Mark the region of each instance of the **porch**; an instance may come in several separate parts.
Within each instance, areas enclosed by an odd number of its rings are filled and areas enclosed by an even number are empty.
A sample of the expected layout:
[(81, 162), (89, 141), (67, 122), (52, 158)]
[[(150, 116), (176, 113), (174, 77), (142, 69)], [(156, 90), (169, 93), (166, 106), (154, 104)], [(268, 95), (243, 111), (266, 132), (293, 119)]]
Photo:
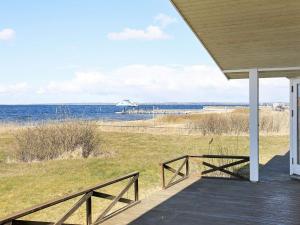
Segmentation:
[(218, 179), (199, 179), (196, 177), (191, 177), (163, 191), (159, 191), (144, 200), (137, 206), (103, 223), (106, 225), (124, 224), (137, 225), (152, 225), (157, 224), (172, 225), (213, 224), (213, 225), (222, 224), (300, 224), (300, 217), (297, 209), (300, 209), (300, 195), (299, 191), (300, 185), (299, 181), (292, 180), (289, 175), (289, 152), (275, 156), (265, 165), (261, 169), (261, 182), (257, 183), (251, 183), (246, 181), (242, 181)]
[(290, 1), (270, 0), (262, 1), (258, 0), (244, 1), (212, 0), (170, 0), (183, 19), (208, 52), (227, 79), (249, 79), (249, 103), (250, 113), (249, 117), (250, 157), (250, 180), (257, 183), (260, 179), (259, 162), (259, 84), (260, 78), (265, 78), (284, 77), (290, 79), (290, 122), (291, 126), (290, 133), (290, 162), (285, 162), (290, 164), (290, 175), (300, 175), (299, 146), (298, 147), (299, 132), (298, 128), (299, 118), (299, 93), (300, 81), (299, 76), (300, 72), (299, 59), (300, 42), (298, 41), (300, 36), (299, 30), (300, 24), (300, 19), (299, 15), (300, 1)]

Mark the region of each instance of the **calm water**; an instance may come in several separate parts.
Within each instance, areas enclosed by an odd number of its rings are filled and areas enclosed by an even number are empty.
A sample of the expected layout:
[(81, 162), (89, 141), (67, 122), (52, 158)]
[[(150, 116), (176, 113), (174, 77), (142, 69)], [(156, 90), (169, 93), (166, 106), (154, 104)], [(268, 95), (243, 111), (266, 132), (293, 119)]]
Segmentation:
[[(120, 112), (124, 109), (122, 107), (118, 107), (114, 105), (0, 105), (0, 121), (3, 122), (20, 122), (18, 123), (36, 122), (61, 119), (66, 118), (72, 118), (94, 120), (137, 120), (148, 119), (153, 116), (150, 114), (119, 114), (116, 112)], [(203, 104), (192, 104), (188, 105), (184, 104), (168, 105), (164, 104), (162, 105), (156, 104), (158, 105), (140, 105), (138, 109), (145, 110), (152, 110), (153, 108), (158, 109), (179, 109), (194, 110), (203, 108)]]

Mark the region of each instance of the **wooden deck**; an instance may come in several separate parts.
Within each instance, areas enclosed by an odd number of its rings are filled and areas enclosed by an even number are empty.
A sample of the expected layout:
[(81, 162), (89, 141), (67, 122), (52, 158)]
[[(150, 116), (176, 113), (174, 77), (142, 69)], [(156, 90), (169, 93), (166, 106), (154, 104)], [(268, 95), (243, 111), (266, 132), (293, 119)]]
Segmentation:
[(300, 181), (290, 179), (289, 174), (289, 156), (286, 154), (282, 156), (275, 156), (268, 164), (261, 168), (261, 182), (257, 183), (252, 183), (245, 181), (224, 180), (216, 179), (204, 179), (190, 178), (166, 190), (160, 191), (145, 199), (140, 204), (105, 222), (104, 225), (121, 225), (125, 224), (134, 225), (197, 225), (202, 224), (206, 225), (233, 224), (249, 225), (260, 224), (277, 224), (292, 225), (300, 224)]

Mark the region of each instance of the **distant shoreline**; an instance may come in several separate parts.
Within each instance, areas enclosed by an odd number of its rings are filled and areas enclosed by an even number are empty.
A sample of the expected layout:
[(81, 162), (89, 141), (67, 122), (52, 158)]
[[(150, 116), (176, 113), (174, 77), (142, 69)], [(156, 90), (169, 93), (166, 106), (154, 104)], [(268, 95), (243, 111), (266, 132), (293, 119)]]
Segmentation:
[[(132, 108), (128, 108), (109, 104), (101, 105), (97, 104), (91, 105), (81, 105), (77, 104), (71, 105), (50, 105), (46, 104), (42, 105), (0, 105), (0, 122), (25, 123), (32, 123), (64, 119), (67, 118), (74, 119), (104, 121), (130, 121), (151, 119), (154, 114), (169, 114), (166, 112), (170, 112), (173, 114), (180, 114), (188, 112), (197, 112), (202, 111), (204, 107), (244, 107), (247, 105), (235, 104), (216, 104), (212, 105), (202, 104), (166, 104), (142, 104)], [(129, 110), (134, 110), (146, 113), (121, 113)]]
[[(242, 102), (142, 102), (138, 102), (139, 105), (203, 105), (212, 106), (238, 105), (242, 105), (246, 106), (250, 104)], [(0, 102), (0, 106), (40, 106), (51, 105), (55, 106), (66, 105), (92, 105), (90, 106), (99, 105), (105, 105), (114, 106), (118, 103), (117, 102), (107, 103), (87, 102), (89, 103), (37, 103), (19, 104), (15, 104), (17, 103), (11, 104), (1, 104)], [(267, 104), (272, 104), (272, 102), (271, 102)]]
[[(162, 104), (160, 105), (157, 104), (153, 105), (139, 105), (135, 107), (124, 107), (112, 105), (8, 105), (0, 105), (0, 123), (28, 124), (56, 121), (67, 119), (72, 119), (109, 122), (116, 121), (140, 121), (152, 119), (157, 116), (166, 115), (177, 115), (194, 114), (216, 112), (214, 113), (224, 112), (228, 112), (233, 109), (240, 108), (248, 108), (248, 105), (242, 104), (227, 104), (211, 105), (191, 104), (187, 105), (181, 104)], [(270, 106), (261, 106), (264, 107), (272, 107)]]

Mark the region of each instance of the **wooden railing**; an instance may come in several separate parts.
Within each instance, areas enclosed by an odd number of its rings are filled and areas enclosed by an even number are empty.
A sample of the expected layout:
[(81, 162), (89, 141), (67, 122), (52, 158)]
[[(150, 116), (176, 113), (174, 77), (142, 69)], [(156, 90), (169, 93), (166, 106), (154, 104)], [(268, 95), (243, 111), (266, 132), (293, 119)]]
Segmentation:
[[(168, 188), (181, 181), (189, 177), (189, 156), (187, 155), (185, 155), (180, 157), (161, 163), (162, 173), (162, 186), (164, 189)], [(167, 170), (174, 174), (173, 175), (170, 180), (166, 183), (166, 181), (165, 170)], [(169, 164), (173, 163), (176, 162), (181, 162), (179, 167), (176, 169), (172, 168)], [(184, 167), (185, 169), (184, 174), (182, 171)], [(181, 178), (177, 179), (175, 179), (179, 176)]]
[[(66, 224), (65, 221), (81, 206), (85, 203), (86, 205), (86, 225), (95, 225), (99, 224), (121, 212), (139, 203), (139, 198), (138, 183), (139, 173), (135, 172), (129, 174), (89, 188), (85, 190), (74, 193), (48, 202), (40, 205), (35, 206), (7, 217), (0, 220), (0, 225), (55, 225), (59, 225)], [(32, 221), (18, 220), (23, 217), (53, 206), (62, 203), (80, 196), (82, 196), (69, 210), (62, 215), (60, 219), (55, 222)], [(103, 210), (94, 222), (92, 220), (92, 197), (100, 198), (110, 200), (112, 201), (107, 208)], [(116, 196), (99, 191), (99, 190), (124, 180), (129, 180), (125, 187), (124, 187), (120, 193)], [(132, 186), (134, 189), (134, 198), (133, 200), (123, 197), (124, 195)], [(112, 208), (119, 202), (127, 204), (126, 205), (112, 212), (111, 213)]]
[[(206, 178), (225, 178), (218, 176), (209, 176), (207, 175), (218, 171), (227, 175), (229, 175), (229, 178), (234, 179), (248, 180), (248, 177), (245, 176), (233, 171), (227, 170), (231, 167), (243, 164), (249, 162), (249, 156), (239, 156), (217, 155), (185, 155), (180, 157), (164, 162), (160, 164), (162, 169), (162, 185), (163, 189), (168, 188), (181, 181), (188, 178), (189, 174), (190, 166), (190, 162), (191, 158), (197, 158), (202, 159), (202, 165), (209, 167), (209, 168), (201, 172), (201, 177)], [(204, 161), (204, 159), (214, 159), (231, 160), (232, 162), (227, 163), (220, 165), (215, 165), (210, 162)], [(172, 173), (171, 179), (166, 183), (166, 170)], [(175, 163), (176, 161), (178, 165), (177, 169), (173, 168), (170, 164)], [(183, 169), (185, 165), (185, 170)]]

